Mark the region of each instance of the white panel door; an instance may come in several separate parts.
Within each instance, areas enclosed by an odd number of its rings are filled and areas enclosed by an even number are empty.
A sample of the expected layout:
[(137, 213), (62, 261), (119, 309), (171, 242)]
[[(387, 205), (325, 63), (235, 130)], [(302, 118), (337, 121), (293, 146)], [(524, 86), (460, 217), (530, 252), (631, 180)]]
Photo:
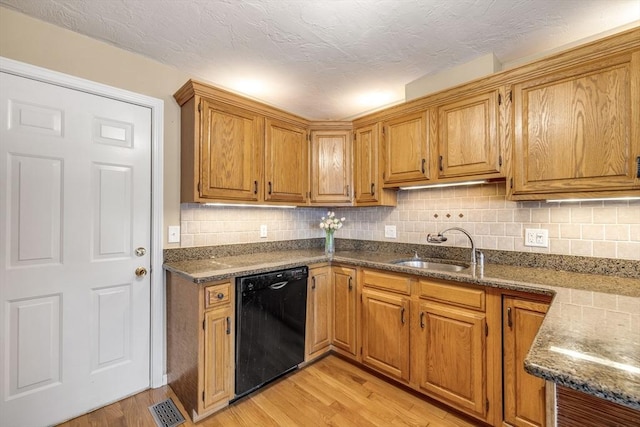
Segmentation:
[(0, 72), (0, 386), (0, 426), (43, 426), (63, 421), (149, 387), (150, 301), (150, 275), (135, 275), (137, 267), (150, 269), (151, 183), (151, 109), (143, 107)]

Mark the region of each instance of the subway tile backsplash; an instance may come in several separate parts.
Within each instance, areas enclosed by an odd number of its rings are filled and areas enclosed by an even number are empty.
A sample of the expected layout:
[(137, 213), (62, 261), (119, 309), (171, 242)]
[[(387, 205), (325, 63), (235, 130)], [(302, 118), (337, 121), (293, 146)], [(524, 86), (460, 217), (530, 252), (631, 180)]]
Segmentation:
[[(450, 227), (462, 227), (472, 235), (478, 248), (635, 260), (640, 260), (640, 201), (612, 201), (571, 203), (515, 202), (506, 200), (504, 182), (477, 186), (428, 189), (398, 192), (398, 207), (335, 208), (337, 215), (348, 218), (343, 228), (336, 233), (337, 238), (343, 238), (417, 244), (426, 244), (426, 233), (435, 233)], [(327, 208), (302, 208), (292, 209), (200, 206), (196, 204), (183, 204), (181, 210), (181, 247), (206, 246), (315, 238), (324, 236), (318, 225)], [(536, 248), (524, 246), (524, 232), (525, 228), (543, 228), (549, 230), (549, 248)], [(445, 245), (468, 246), (466, 237), (460, 233), (451, 232)], [(384, 225), (396, 225), (397, 239), (384, 238)], [(260, 238), (260, 225), (267, 225), (267, 238)]]

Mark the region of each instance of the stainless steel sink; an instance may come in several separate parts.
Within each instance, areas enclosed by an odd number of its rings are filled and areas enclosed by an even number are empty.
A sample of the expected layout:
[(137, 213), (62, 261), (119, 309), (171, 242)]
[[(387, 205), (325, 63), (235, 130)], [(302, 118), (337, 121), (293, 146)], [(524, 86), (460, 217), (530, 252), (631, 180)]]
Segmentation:
[(409, 267), (431, 270), (434, 270), (448, 272), (459, 272), (468, 268), (468, 265), (460, 264), (453, 264), (434, 262), (425, 260), (417, 259), (401, 259), (399, 260), (390, 261), (392, 264)]

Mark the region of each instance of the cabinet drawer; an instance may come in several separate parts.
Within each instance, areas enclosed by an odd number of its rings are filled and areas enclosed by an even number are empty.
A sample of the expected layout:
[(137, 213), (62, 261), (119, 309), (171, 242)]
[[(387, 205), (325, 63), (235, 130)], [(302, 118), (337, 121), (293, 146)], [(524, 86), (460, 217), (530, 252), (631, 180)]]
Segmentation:
[(230, 283), (223, 283), (221, 284), (209, 286), (205, 288), (205, 309), (219, 306), (229, 304), (230, 300)]
[(373, 288), (381, 289), (404, 294), (409, 295), (411, 290), (411, 279), (405, 276), (390, 274), (386, 274), (381, 272), (365, 270), (363, 273), (363, 286)]
[(469, 287), (448, 282), (433, 280), (420, 280), (419, 285), (419, 297), (436, 301), (448, 303), (481, 311), (485, 311), (485, 291), (474, 287)]

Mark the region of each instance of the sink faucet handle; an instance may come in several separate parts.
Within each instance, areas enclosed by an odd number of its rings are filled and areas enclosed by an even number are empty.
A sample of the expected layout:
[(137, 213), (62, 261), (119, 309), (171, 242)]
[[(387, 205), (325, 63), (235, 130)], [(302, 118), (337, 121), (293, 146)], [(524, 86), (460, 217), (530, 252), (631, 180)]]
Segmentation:
[(478, 249), (475, 249), (476, 254), (476, 258), (477, 266), (481, 268), (485, 267), (484, 266), (484, 253)]
[(417, 251), (418, 250), (414, 251), (414, 255), (413, 258), (417, 260), (418, 259), (420, 258)]

